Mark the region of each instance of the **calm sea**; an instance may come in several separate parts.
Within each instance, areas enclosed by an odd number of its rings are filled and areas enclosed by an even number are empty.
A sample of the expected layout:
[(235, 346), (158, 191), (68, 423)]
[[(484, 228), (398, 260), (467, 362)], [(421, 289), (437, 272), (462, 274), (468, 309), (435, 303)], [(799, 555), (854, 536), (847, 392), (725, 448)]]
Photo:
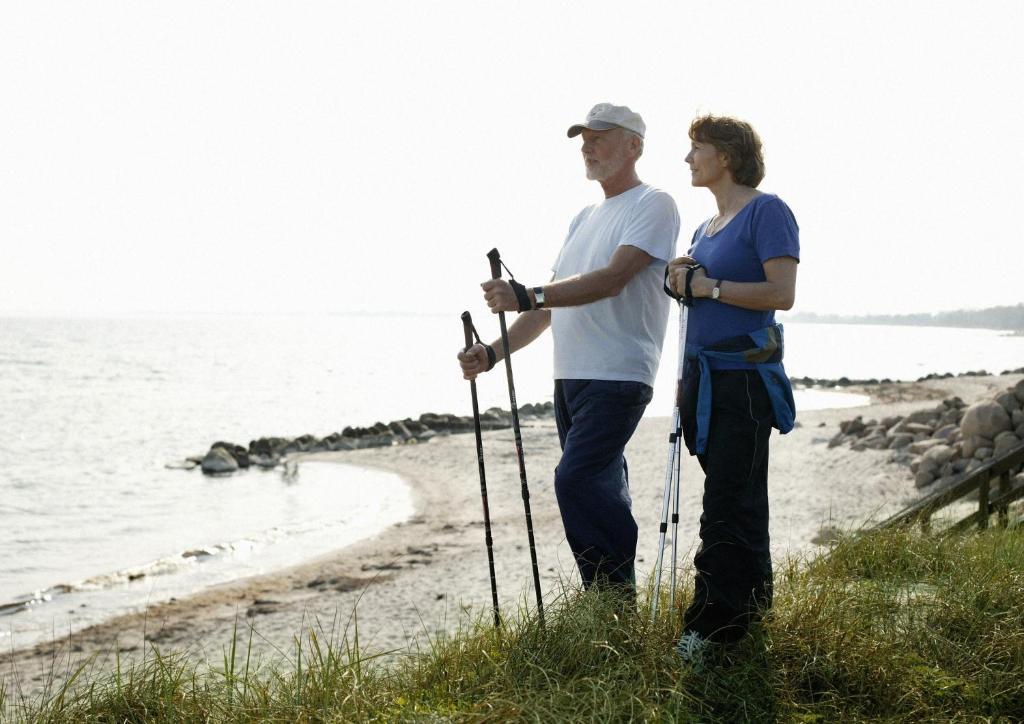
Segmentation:
[[(404, 482), (390, 474), (328, 464), (303, 464), (293, 479), (274, 471), (252, 471), (214, 479), (164, 466), (204, 450), (216, 439), (242, 443), (259, 436), (325, 435), (349, 425), (364, 425), (432, 412), (469, 413), (468, 388), (457, 373), (454, 356), (463, 339), (458, 315), (434, 316), (209, 317), (102, 320), (0, 318), (0, 647), (25, 646), (139, 607), (231, 579), (284, 567), (374, 534), (412, 514), (411, 498)], [(996, 371), (1024, 366), (1024, 339), (986, 330), (794, 324), (787, 324), (787, 369), (792, 376), (913, 379), (931, 372)], [(514, 358), (519, 403), (550, 400), (550, 340), (546, 337)], [(668, 416), (672, 405), (675, 341), (671, 334), (649, 414)], [(803, 392), (797, 400), (802, 409), (859, 405), (864, 398), (828, 392)], [(504, 376), (496, 373), (479, 382), (481, 406), (508, 405)], [(478, 319), (484, 337), (497, 336), (494, 318)]]

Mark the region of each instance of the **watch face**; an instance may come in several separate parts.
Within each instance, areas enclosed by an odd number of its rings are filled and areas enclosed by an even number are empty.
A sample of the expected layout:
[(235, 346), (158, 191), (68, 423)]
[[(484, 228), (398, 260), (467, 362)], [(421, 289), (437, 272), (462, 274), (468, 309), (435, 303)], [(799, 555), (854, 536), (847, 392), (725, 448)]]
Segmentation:
[(712, 299), (718, 300), (720, 293), (720, 287), (717, 286), (713, 288), (712, 295)]

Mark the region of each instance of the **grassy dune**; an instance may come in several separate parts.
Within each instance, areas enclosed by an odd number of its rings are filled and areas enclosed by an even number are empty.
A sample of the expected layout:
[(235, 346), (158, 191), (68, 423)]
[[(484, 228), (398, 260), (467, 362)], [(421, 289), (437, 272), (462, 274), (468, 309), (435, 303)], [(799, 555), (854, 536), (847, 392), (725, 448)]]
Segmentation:
[(215, 666), (151, 648), (144, 662), (91, 680), (87, 668), (42, 700), (25, 702), (14, 692), (4, 692), (6, 715), (14, 722), (267, 721), (726, 721), (1019, 721), (1024, 719), (1024, 531), (1014, 529), (940, 541), (910, 532), (888, 532), (841, 541), (827, 556), (783, 565), (776, 573), (775, 607), (753, 634), (736, 646), (714, 653), (702, 671), (691, 670), (672, 654), (679, 611), (652, 624), (645, 615), (617, 616), (614, 602), (592, 594), (567, 592), (548, 606), (546, 631), (522, 611), (496, 631), (484, 616), (478, 624), (451, 635), (430, 638), (421, 650), (380, 657), (360, 650), (354, 628), (316, 626), (298, 638), (288, 665), (264, 665), (247, 654), (244, 633)]

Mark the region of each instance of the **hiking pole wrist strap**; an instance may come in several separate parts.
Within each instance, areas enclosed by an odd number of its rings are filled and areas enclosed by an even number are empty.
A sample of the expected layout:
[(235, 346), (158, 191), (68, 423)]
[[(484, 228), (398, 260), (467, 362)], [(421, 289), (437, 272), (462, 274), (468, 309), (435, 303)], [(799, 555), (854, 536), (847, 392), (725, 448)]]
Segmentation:
[(692, 289), (692, 279), (696, 270), (703, 268), (701, 264), (696, 264), (687, 268), (685, 279), (685, 284), (683, 301), (684, 305), (688, 307), (693, 306), (694, 300)]
[(471, 347), (474, 339), (476, 343), (481, 345), (484, 349), (486, 353), (488, 363), (486, 371), (492, 370), (497, 361), (495, 349), (489, 344), (483, 343), (468, 311), (463, 313), (462, 318), (465, 330), (465, 341), (467, 350)]

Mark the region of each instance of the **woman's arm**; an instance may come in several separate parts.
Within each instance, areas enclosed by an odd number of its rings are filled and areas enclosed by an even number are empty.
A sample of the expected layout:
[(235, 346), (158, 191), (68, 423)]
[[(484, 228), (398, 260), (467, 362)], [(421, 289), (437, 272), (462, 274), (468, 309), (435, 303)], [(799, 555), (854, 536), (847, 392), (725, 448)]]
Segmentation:
[[(794, 257), (783, 256), (766, 260), (763, 265), (766, 280), (762, 282), (736, 282), (725, 280), (721, 282), (718, 301), (742, 308), (760, 311), (781, 310), (791, 309), (795, 300), (795, 290), (798, 262)], [(716, 284), (719, 280), (709, 278), (702, 267), (694, 273), (691, 283), (691, 290), (695, 298), (711, 298)], [(670, 278), (673, 289), (681, 294), (685, 284), (686, 265), (675, 261), (670, 266)]]

